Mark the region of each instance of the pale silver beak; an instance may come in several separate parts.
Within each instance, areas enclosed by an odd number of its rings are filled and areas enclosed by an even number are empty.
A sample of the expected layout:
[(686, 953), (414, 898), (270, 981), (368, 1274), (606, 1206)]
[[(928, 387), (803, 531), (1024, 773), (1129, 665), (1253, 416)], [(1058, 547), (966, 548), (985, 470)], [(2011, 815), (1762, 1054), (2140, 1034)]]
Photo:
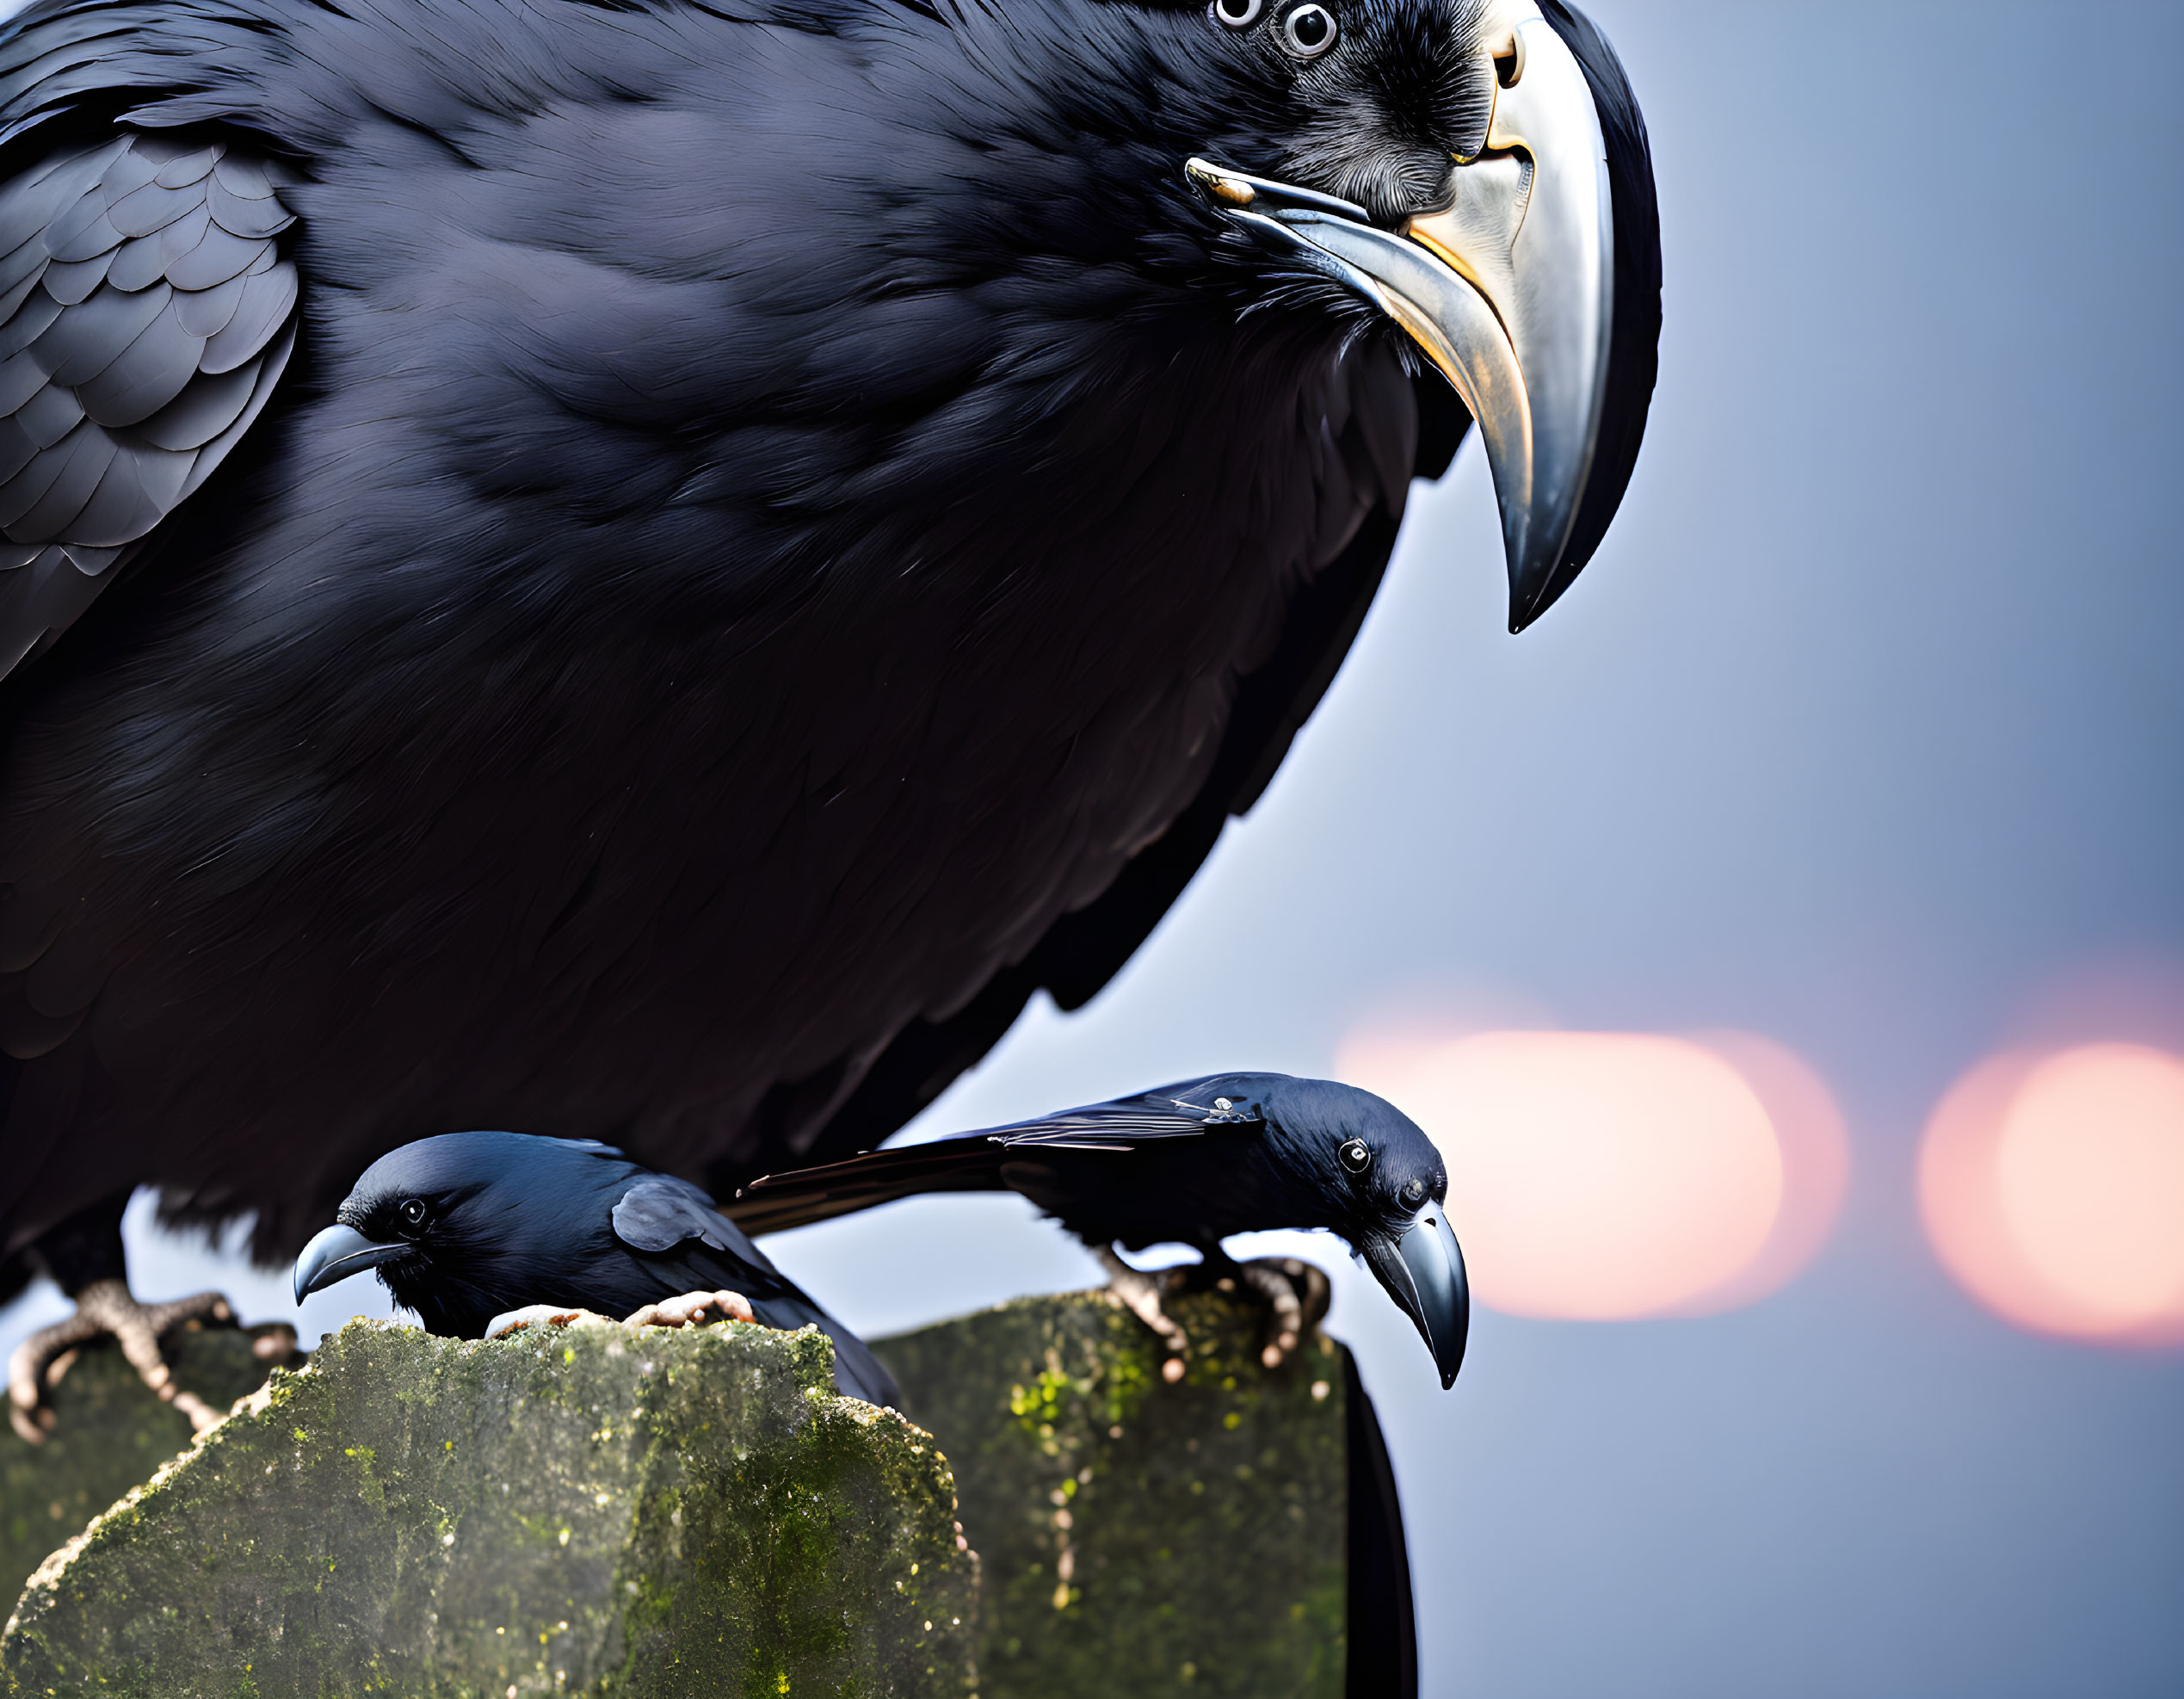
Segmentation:
[(1400, 1236), (1370, 1239), (1358, 1246), (1360, 1255), (1394, 1301), (1411, 1319), (1433, 1356), (1445, 1390), (1453, 1387), (1464, 1357), (1467, 1342), (1470, 1310), (1467, 1276), (1459, 1247), (1441, 1205), (1430, 1202)]
[(349, 1226), (337, 1224), (320, 1231), (305, 1246), (295, 1263), (293, 1285), (296, 1302), (312, 1292), (392, 1260), (410, 1248), (407, 1244), (375, 1242)]
[[(1499, 41), (1493, 110), (1482, 152), (1453, 163), (1451, 205), (1388, 230), (1375, 226), (1361, 207), (1193, 158), (1186, 175), (1216, 206), (1264, 241), (1367, 298), (1404, 329), (1459, 393), (1481, 430), (1498, 497), (1511, 596), (1511, 630), (1521, 630), (1566, 587), (1605, 528), (1605, 515), (1579, 525), (1602, 435), (1616, 324), (1617, 243), (1607, 140), (1584, 67), (1534, 4), (1521, 3)], [(1628, 478), (1619, 446), (1609, 478)], [(1650, 163), (1644, 212), (1651, 214)]]

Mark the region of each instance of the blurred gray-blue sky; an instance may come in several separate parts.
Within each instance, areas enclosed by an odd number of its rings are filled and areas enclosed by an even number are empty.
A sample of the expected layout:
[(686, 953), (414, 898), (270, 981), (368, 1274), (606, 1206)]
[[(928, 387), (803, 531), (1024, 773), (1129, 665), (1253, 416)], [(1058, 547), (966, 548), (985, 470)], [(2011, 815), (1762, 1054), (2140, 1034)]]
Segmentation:
[[(1444, 1395), (1407, 1325), (1340, 1260), (1336, 1329), (1354, 1343), (1390, 1430), (1411, 1524), (1428, 1695), (1537, 1699), (1722, 1696), (2154, 1696), (2184, 1690), (2184, 1355), (2111, 1352), (2014, 1332), (1946, 1281), (1921, 1238), (1910, 1184), (1917, 1132), (1940, 1093), (2064, 977), (2107, 960), (2184, 976), (2184, 554), (2176, 530), (2184, 232), (2184, 12), (2169, 6), (1710, 6), (1599, 0), (1650, 121), (1668, 258), (1661, 381), (1644, 451), (1618, 525), (1576, 590), (1522, 639), (1507, 636), (1491, 489), (1475, 448), (1415, 504), (1388, 583), (1346, 668), (1272, 788), (1118, 984), (1077, 1016), (1040, 1009), (921, 1126), (972, 1126), (1218, 1067), (1323, 1071), (1354, 1022), (1402, 999), (1487, 998), (1592, 1028), (1749, 1027), (1790, 1043), (1828, 1078), (1849, 1120), (1856, 1163), (1845, 1218), (1818, 1261), (1778, 1297), (1718, 1319), (1607, 1325), (1480, 1319), (1463, 1381)], [(855, 1324), (877, 1331), (1096, 1276), (1083, 1255), (1010, 1199), (921, 1202), (775, 1241), (780, 1257)], [(131, 1224), (141, 1291), (224, 1281), (254, 1316), (290, 1313), (277, 1286), (157, 1240), (139, 1213)], [(358, 1282), (314, 1300), (311, 1331), (378, 1296)], [(35, 1293), (0, 1328), (11, 1338), (55, 1301)], [(931, 1276), (906, 1289), (897, 1259), (913, 1251)]]

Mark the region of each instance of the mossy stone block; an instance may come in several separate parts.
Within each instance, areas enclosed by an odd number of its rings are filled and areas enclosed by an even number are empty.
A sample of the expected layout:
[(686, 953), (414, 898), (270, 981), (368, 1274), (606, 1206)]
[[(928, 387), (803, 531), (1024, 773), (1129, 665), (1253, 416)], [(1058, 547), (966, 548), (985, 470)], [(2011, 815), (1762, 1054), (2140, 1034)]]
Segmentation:
[(878, 1344), (901, 1383), (908, 1409), (935, 1434), (956, 1467), (964, 1530), (980, 1554), (983, 1586), (978, 1659), (984, 1699), (1338, 1699), (1345, 1690), (1348, 1483), (1342, 1348), (1319, 1338), (1271, 1372), (1260, 1365), (1262, 1312), (1212, 1292), (1169, 1301), (1194, 1344), (1186, 1379), (1165, 1382), (1158, 1339), (1101, 1292), (1025, 1300)]
[(901, 1695), (959, 1699), (970, 1690), (977, 1561), (959, 1544), (949, 1467), (929, 1437), (898, 1416), (836, 1394), (824, 1338), (741, 1325), (639, 1332), (597, 1323), (471, 1343), (361, 1320), (327, 1338), (302, 1372), (280, 1372), (241, 1409), (99, 1518), (34, 1575), (0, 1643), (9, 1691), (188, 1696), (582, 1693), (648, 1696)]
[[(0, 1597), (12, 1601), (42, 1560), (127, 1492), (190, 1444), (194, 1434), (188, 1418), (151, 1393), (109, 1337), (75, 1351), (49, 1396), (56, 1423), (44, 1443), (32, 1446), (0, 1422)], [(300, 1366), (292, 1332), (285, 1327), (241, 1328), (187, 1325), (167, 1336), (163, 1348), (178, 1384), (221, 1410), (264, 1383), (274, 1366)]]

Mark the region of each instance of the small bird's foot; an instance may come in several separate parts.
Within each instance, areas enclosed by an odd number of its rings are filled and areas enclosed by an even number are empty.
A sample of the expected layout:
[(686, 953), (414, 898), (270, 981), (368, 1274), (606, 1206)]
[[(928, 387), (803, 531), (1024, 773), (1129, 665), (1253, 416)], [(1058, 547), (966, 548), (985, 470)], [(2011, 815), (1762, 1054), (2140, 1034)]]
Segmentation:
[(1190, 1271), (1193, 1285), (1209, 1285), (1225, 1293), (1247, 1292), (1267, 1307), (1268, 1322), (1260, 1357), (1263, 1367), (1274, 1369), (1298, 1349), (1306, 1334), (1326, 1315), (1332, 1287), (1323, 1270), (1296, 1257), (1258, 1259), (1240, 1263), (1216, 1256)]
[(1312, 1264), (1296, 1258), (1256, 1259), (1237, 1265), (1235, 1277), (1240, 1284), (1259, 1295), (1268, 1307), (1271, 1325), (1260, 1356), (1263, 1367), (1272, 1370), (1298, 1349), (1308, 1330), (1317, 1325), (1329, 1308), (1331, 1288), (1325, 1272)]
[(549, 1305), (533, 1305), (497, 1315), (488, 1324), (484, 1338), (497, 1339), (531, 1326), (562, 1326), (589, 1320), (633, 1329), (651, 1325), (678, 1327), (724, 1320), (754, 1321), (756, 1318), (748, 1300), (742, 1294), (724, 1290), (688, 1293), (646, 1305), (617, 1325), (611, 1318), (584, 1308)]
[(595, 1321), (612, 1325), (612, 1319), (584, 1308), (540, 1304), (529, 1306), (495, 1316), (488, 1324), (482, 1338), (490, 1340), (500, 1338), (532, 1326), (564, 1326), (580, 1321)]
[(29, 1337), (16, 1348), (9, 1364), (9, 1418), (15, 1432), (31, 1443), (40, 1443), (53, 1424), (53, 1414), (43, 1399), (56, 1367), (78, 1346), (105, 1333), (115, 1337), (130, 1364), (152, 1392), (188, 1416), (196, 1431), (202, 1432), (219, 1419), (219, 1413), (193, 1393), (177, 1387), (158, 1344), (162, 1336), (187, 1321), (231, 1321), (233, 1311), (222, 1294), (209, 1291), (170, 1302), (139, 1304), (121, 1279), (99, 1279), (77, 1291), (75, 1314)]
[(1164, 1284), (1162, 1276), (1136, 1270), (1123, 1261), (1109, 1246), (1095, 1247), (1095, 1254), (1109, 1276), (1109, 1288), (1114, 1297), (1163, 1340), (1168, 1351), (1161, 1370), (1163, 1379), (1171, 1383), (1181, 1381), (1185, 1374), (1189, 1340), (1183, 1328), (1165, 1313), (1161, 1304)]
[(706, 1292), (694, 1292), (647, 1305), (626, 1318), (624, 1325), (632, 1329), (651, 1325), (677, 1327), (729, 1320), (753, 1322), (756, 1319), (749, 1301), (743, 1294), (725, 1289)]
[(1178, 1270), (1176, 1277), (1185, 1290), (1213, 1290), (1233, 1295), (1245, 1295), (1264, 1307), (1267, 1315), (1260, 1359), (1263, 1368), (1274, 1368), (1292, 1355), (1326, 1314), (1331, 1294), (1330, 1282), (1322, 1270), (1299, 1258), (1268, 1258), (1237, 1263), (1217, 1250), (1207, 1254), (1200, 1263)]

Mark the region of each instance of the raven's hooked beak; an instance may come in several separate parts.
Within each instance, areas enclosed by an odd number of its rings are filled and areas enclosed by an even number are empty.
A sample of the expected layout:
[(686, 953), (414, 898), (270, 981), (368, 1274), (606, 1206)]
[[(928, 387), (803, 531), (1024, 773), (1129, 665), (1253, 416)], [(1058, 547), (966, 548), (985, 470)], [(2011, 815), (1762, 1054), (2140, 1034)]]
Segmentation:
[(1397, 232), (1375, 226), (1363, 207), (1298, 187), (1248, 176), (1195, 158), (1186, 167), (1187, 178), (1218, 208), (1274, 250), (1357, 293), (1397, 323), (1454, 386), (1479, 426), (1490, 463), (1504, 530), (1513, 632), (1544, 613), (1591, 556), (1627, 485), (1652, 387), (1659, 318), (1658, 229), (1643, 124), (1611, 49), (1580, 14), (1546, 0), (1563, 30), (1548, 22), (1538, 0), (1515, 0), (1513, 22), (1488, 38), (1496, 70), (1492, 111), (1480, 151), (1453, 162), (1447, 209), (1410, 217)]
[(1464, 1356), (1468, 1336), (1469, 1299), (1467, 1278), (1460, 1250), (1441, 1205), (1430, 1202), (1400, 1235), (1366, 1237), (1357, 1246), (1360, 1256), (1399, 1307), (1410, 1316), (1433, 1355), (1446, 1391), (1453, 1385)]
[(322, 1230), (307, 1244), (297, 1260), (293, 1272), (293, 1294), (299, 1303), (309, 1294), (393, 1259), (411, 1248), (404, 1243), (384, 1243), (373, 1240), (348, 1226), (337, 1224)]

